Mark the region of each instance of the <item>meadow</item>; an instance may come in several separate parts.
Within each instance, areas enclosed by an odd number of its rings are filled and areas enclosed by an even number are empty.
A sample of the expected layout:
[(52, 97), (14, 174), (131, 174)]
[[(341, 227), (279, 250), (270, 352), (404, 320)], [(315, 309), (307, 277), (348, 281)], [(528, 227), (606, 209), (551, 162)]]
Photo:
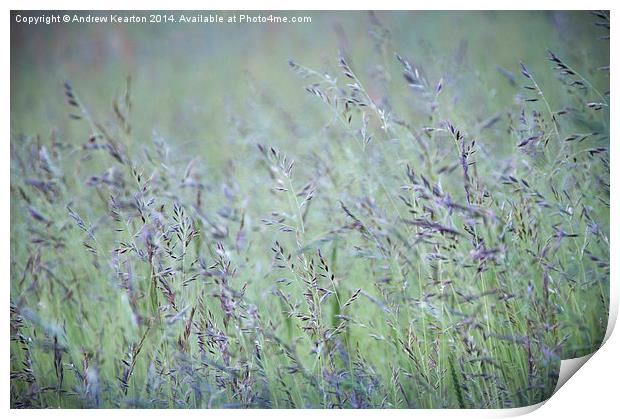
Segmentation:
[(312, 22), (293, 24), (119, 24), (23, 25), (11, 22), (11, 157), (10, 399), (12, 408), (508, 408), (536, 404), (553, 394), (561, 360), (585, 355), (599, 348), (606, 331), (609, 299), (609, 12), (416, 12), (308, 12)]

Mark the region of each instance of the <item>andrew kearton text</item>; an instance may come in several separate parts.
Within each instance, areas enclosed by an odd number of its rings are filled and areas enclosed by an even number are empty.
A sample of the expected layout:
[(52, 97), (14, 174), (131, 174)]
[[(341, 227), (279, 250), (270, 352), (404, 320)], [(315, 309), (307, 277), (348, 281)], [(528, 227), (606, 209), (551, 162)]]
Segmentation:
[(169, 12), (156, 14), (121, 14), (117, 13), (105, 14), (79, 14), (75, 13), (55, 14), (45, 14), (25, 16), (21, 14), (14, 15), (15, 22), (20, 24), (33, 25), (67, 24), (71, 23), (84, 24), (141, 24), (156, 23), (201, 24), (260, 24), (273, 23), (277, 24), (284, 23), (311, 23), (313, 19), (309, 16), (288, 16), (269, 14), (253, 14), (241, 13), (237, 14), (197, 13), (182, 13)]

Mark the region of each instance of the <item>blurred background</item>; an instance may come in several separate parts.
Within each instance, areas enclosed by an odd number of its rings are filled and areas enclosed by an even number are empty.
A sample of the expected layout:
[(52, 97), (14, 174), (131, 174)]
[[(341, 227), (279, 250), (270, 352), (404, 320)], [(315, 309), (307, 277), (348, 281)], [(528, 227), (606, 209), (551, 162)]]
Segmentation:
[[(233, 151), (228, 146), (230, 137), (238, 134), (233, 125), (253, 126), (253, 135), (284, 138), (289, 147), (309, 136), (305, 129), (314, 126), (314, 118), (325, 119), (324, 106), (302, 90), (303, 83), (287, 64), (289, 58), (314, 69), (335, 72), (339, 50), (344, 51), (371, 94), (380, 95), (381, 67), (394, 76), (388, 82), (389, 89), (398, 93), (407, 87), (402, 77), (397, 77), (402, 67), (390, 51), (394, 50), (424, 71), (429, 83), (434, 84), (442, 78), (446, 95), (469, 120), (484, 119), (493, 113), (493, 106), (509, 104), (522, 83), (518, 61), (526, 63), (543, 88), (557, 83), (545, 55), (548, 48), (568, 61), (579, 61), (594, 69), (608, 62), (608, 42), (594, 42), (603, 32), (592, 24), (594, 17), (587, 12), (376, 12), (330, 12), (298, 13), (312, 17), (312, 23), (286, 24), (80, 24), (24, 25), (11, 22), (11, 134), (46, 134), (55, 127), (69, 141), (84, 141), (67, 116), (67, 107), (63, 100), (63, 81), (68, 80), (94, 114), (109, 112), (111, 100), (121, 93), (127, 76), (132, 76), (134, 141), (149, 141), (155, 131), (185, 151), (208, 150), (203, 157), (215, 165)], [(407, 104), (409, 115), (401, 115), (416, 120), (415, 105)], [(386, 30), (390, 52), (380, 50)], [(552, 103), (557, 90), (553, 85), (546, 94)], [(597, 81), (606, 74), (585, 74)], [(291, 124), (295, 126), (296, 136), (290, 136)], [(252, 107), (262, 107), (259, 116)]]

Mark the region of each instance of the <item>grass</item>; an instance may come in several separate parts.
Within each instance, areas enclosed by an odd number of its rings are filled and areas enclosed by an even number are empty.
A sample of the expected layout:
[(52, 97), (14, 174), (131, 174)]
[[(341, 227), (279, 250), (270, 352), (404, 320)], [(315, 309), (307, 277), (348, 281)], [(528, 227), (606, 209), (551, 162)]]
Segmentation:
[[(70, 408), (503, 408), (530, 405), (549, 398), (555, 386), (561, 359), (585, 355), (600, 346), (606, 329), (609, 300), (609, 52), (607, 13), (430, 12), (426, 13), (314, 13), (312, 24), (297, 27), (253, 26), (241, 35), (234, 27), (190, 27), (174, 33), (164, 26), (97, 30), (79, 25), (12, 30), (11, 158), (11, 406), (17, 408), (53, 407)], [(66, 73), (64, 85), (34, 63)], [(62, 40), (78, 43), (74, 50), (62, 52)], [(233, 33), (220, 48), (210, 39)], [(504, 41), (487, 37), (502, 27)], [(440, 38), (432, 33), (437, 24), (447, 28)], [(133, 76), (119, 82), (125, 69)]]

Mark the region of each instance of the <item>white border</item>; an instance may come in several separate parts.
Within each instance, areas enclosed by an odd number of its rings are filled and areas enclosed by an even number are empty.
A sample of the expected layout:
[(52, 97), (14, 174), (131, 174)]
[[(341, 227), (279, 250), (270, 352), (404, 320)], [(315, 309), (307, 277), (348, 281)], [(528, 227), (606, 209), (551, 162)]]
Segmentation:
[[(532, 0), (508, 1), (470, 0), (466, 2), (454, 0), (435, 0), (427, 3), (402, 0), (383, 0), (379, 1), (363, 0), (337, 0), (333, 1), (325, 0), (302, 0), (293, 2), (284, 0), (263, 0), (259, 2), (247, 0), (213, 0), (209, 1), (185, 0), (178, 0), (174, 2), (174, 8), (170, 8), (171, 2), (160, 0), (153, 0), (147, 3), (138, 1), (124, 0), (92, 0), (88, 2), (91, 10), (233, 10), (613, 10), (613, 2), (609, 0), (598, 1), (568, 0)], [(83, 1), (75, 0), (56, 0), (52, 6), (49, 1), (41, 0), (31, 0), (25, 1), (8, 0), (9, 9), (20, 10), (43, 10), (47, 9), (64, 10), (82, 10), (85, 5)]]
[[(82, 411), (75, 410), (51, 411), (25, 411), (11, 410), (10, 414), (17, 417), (78, 417), (89, 416), (102, 418), (111, 414), (123, 417), (131, 415), (135, 418), (171, 416), (198, 417), (213, 415), (223, 419), (233, 418), (250, 413), (255, 417), (288, 417), (309, 418), (315, 415), (357, 418), (379, 415), (388, 415), (396, 417), (471, 417), (477, 418), (514, 416), (536, 410), (531, 416), (537, 418), (562, 417), (611, 417), (611, 412), (617, 412), (618, 400), (616, 377), (620, 369), (617, 356), (620, 351), (620, 341), (616, 332), (577, 374), (577, 378), (570, 380), (540, 410), (535, 407), (503, 410), (426, 410), (422, 411), (394, 410), (387, 411), (367, 410), (332, 411), (318, 410), (277, 411), (273, 410), (247, 411), (225, 410), (212, 411), (110, 410)], [(603, 9), (615, 12), (612, 1), (545, 0), (491, 1), (472, 0), (465, 2), (435, 0), (426, 4), (401, 0), (385, 0), (374, 2), (366, 0), (348, 1), (321, 0), (289, 2), (282, 0), (265, 0), (260, 3), (238, 0), (233, 4), (229, 1), (216, 0), (207, 2), (178, 0), (173, 3), (175, 10), (331, 10), (401, 10), (413, 8), (436, 10), (494, 10), (586, 10)], [(2, 25), (2, 47), (6, 62), (0, 69), (6, 92), (1, 116), (6, 135), (10, 128), (10, 26), (8, 18), (9, 10), (45, 9), (70, 10), (84, 9), (84, 1), (64, 0), (53, 2), (38, 0), (20, 2), (9, 0)], [(9, 136), (2, 142), (5, 175), (0, 176), (0, 184), (6, 198), (0, 203), (1, 219), (0, 226), (4, 239), (1, 244), (0, 261), (5, 307), (7, 311), (10, 295), (10, 220), (9, 191), (10, 169)], [(154, 0), (149, 3), (113, 0), (94, 0), (87, 3), (94, 10), (131, 10), (170, 9), (171, 3), (160, 0)], [(9, 411), (9, 344), (10, 332), (5, 322), (1, 359), (5, 371), (2, 383), (2, 405)], [(617, 176), (618, 146), (611, 145), (611, 206), (618, 209), (617, 186)], [(610, 324), (614, 324), (618, 306), (618, 294), (615, 264), (611, 265), (612, 290)], [(616, 236), (617, 221), (611, 217), (611, 236)], [(615, 69), (617, 64), (617, 56), (611, 48), (611, 67)], [(618, 255), (617, 247), (611, 243), (611, 259), (615, 260)], [(611, 120), (618, 121), (613, 102)], [(615, 139), (616, 125), (612, 125), (611, 138)]]

